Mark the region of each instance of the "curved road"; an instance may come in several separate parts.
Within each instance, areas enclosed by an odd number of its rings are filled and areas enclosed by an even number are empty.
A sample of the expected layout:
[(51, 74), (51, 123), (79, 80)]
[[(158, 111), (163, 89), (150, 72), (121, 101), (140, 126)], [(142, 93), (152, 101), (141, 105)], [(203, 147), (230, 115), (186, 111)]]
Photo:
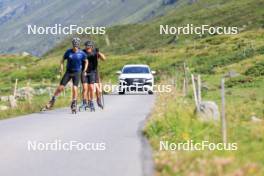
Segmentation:
[[(99, 176), (139, 176), (152, 175), (153, 168), (150, 148), (141, 133), (145, 121), (152, 108), (154, 100), (154, 96), (144, 95), (128, 95), (124, 96), (110, 95), (105, 97), (105, 101), (107, 106), (105, 110), (98, 110), (95, 112), (82, 112), (75, 115), (71, 114), (69, 109), (60, 109), (43, 113), (38, 113), (0, 121), (0, 175), (3, 176)], [(77, 143), (79, 147), (86, 147), (86, 150), (78, 150)], [(72, 145), (72, 151), (67, 151), (71, 143)], [(64, 149), (60, 150), (57, 148), (63, 144)], [(33, 145), (37, 145), (36, 151), (33, 151)], [(45, 146), (49, 151), (43, 151)]]

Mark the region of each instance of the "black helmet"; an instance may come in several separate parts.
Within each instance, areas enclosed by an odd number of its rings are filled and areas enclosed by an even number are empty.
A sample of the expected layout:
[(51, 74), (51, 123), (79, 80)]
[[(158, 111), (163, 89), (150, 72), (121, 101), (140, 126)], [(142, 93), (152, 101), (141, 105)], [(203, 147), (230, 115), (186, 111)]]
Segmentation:
[(79, 48), (80, 46), (81, 41), (80, 38), (74, 38), (73, 37), (72, 42), (73, 47), (75, 47)]
[(85, 47), (94, 48), (94, 42), (93, 42), (89, 40), (85, 42)]

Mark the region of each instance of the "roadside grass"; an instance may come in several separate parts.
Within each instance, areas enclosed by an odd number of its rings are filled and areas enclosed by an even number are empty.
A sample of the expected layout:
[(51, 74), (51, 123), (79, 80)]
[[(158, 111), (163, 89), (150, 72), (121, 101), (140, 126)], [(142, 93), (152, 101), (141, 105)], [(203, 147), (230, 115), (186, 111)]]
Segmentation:
[[(217, 66), (214, 72), (195, 72), (201, 63), (197, 64), (196, 56), (191, 57), (186, 61), (189, 65), (189, 69), (192, 73), (201, 74), (203, 87), (202, 92), (203, 100), (208, 100), (215, 101), (221, 108), (220, 85), (220, 80), (230, 69), (241, 75), (233, 78), (226, 78), (226, 111), (228, 122), (228, 142), (233, 142), (238, 143), (238, 151), (159, 151), (159, 141), (168, 141), (172, 143), (178, 143), (190, 140), (197, 142), (205, 140), (215, 143), (221, 142), (221, 128), (220, 123), (205, 123), (198, 120), (194, 113), (195, 109), (191, 85), (188, 94), (185, 98), (180, 95), (182, 79), (180, 74), (183, 71), (177, 68), (171, 78), (174, 79), (177, 74), (178, 86), (178, 91), (171, 94), (160, 94), (154, 111), (144, 131), (154, 149), (154, 158), (156, 166), (156, 175), (161, 176), (180, 175), (237, 175), (257, 175), (261, 176), (264, 171), (264, 155), (263, 151), (264, 143), (264, 139), (263, 135), (264, 129), (263, 125), (264, 117), (264, 78), (262, 74), (262, 64), (264, 57), (262, 53), (258, 53), (257, 55), (253, 55), (239, 61)], [(254, 122), (251, 117), (255, 117), (262, 120), (261, 122)], [(210, 62), (214, 62), (214, 59), (218, 60), (218, 55), (212, 57)], [(209, 63), (205, 62), (201, 64), (207, 65)], [(196, 51), (192, 51), (194, 56)], [(225, 54), (231, 53), (227, 51)], [(263, 43), (258, 44), (263, 46)]]
[[(260, 33), (249, 32), (245, 32), (237, 36), (241, 41), (247, 40), (249, 36), (255, 35), (253, 42), (254, 46), (253, 50), (250, 49), (252, 54), (248, 54), (243, 50), (251, 47), (247, 43), (242, 49), (235, 49), (237, 40), (232, 37), (225, 37), (215, 36), (210, 39), (211, 41), (221, 39), (220, 44), (216, 47), (212, 44), (203, 45), (206, 39), (196, 40), (196, 44), (182, 45), (172, 49), (170, 53), (177, 53), (174, 59), (170, 60), (170, 54), (165, 56), (171, 68), (167, 68), (171, 79), (177, 79), (178, 83), (178, 90), (169, 94), (159, 94), (155, 109), (144, 131), (154, 149), (154, 158), (156, 166), (156, 175), (160, 176), (183, 175), (257, 175), (261, 176), (264, 171), (264, 155), (263, 151), (264, 143), (264, 139), (263, 135), (264, 129), (263, 125), (264, 117), (264, 89), (263, 64), (264, 58), (262, 50), (263, 40), (263, 30), (259, 30)], [(202, 94), (203, 100), (208, 100), (215, 101), (221, 108), (220, 85), (220, 81), (223, 76), (231, 70), (240, 75), (232, 78), (226, 78), (226, 111), (228, 122), (228, 142), (233, 142), (238, 144), (238, 151), (159, 151), (159, 145), (160, 141), (168, 141), (172, 143), (178, 143), (190, 140), (197, 142), (205, 140), (215, 143), (221, 142), (221, 128), (220, 123), (205, 123), (198, 120), (194, 113), (195, 108), (192, 93), (191, 81), (188, 94), (185, 98), (180, 95), (182, 79), (182, 69), (183, 61), (187, 62), (188, 70), (192, 73), (201, 74), (203, 87)], [(259, 118), (261, 122), (256, 122), (251, 119), (254, 117)], [(176, 52), (185, 50), (187, 54)], [(163, 73), (167, 73), (165, 68)]]
[[(149, 121), (145, 128), (144, 132), (153, 147), (154, 153), (154, 158), (156, 166), (156, 175), (160, 176), (181, 175), (234, 175), (238, 174), (247, 175), (261, 175), (264, 171), (264, 151), (263, 153), (264, 141), (263, 133), (264, 131), (263, 122), (253, 122), (249, 117), (253, 114), (263, 119), (264, 115), (262, 115), (263, 105), (263, 98), (261, 101), (261, 96), (264, 97), (262, 92), (258, 91), (258, 99), (247, 104), (243, 100), (250, 99), (251, 94), (247, 92), (241, 97), (237, 98), (238, 94), (245, 91), (242, 89), (236, 89), (234, 95), (236, 98), (227, 95), (227, 105), (228, 133), (228, 143), (238, 143), (238, 151), (211, 151), (207, 150), (201, 151), (160, 151), (160, 141), (167, 141), (170, 143), (179, 143), (191, 140), (195, 143), (206, 141), (217, 143), (221, 143), (221, 129), (220, 122), (215, 123), (211, 122), (207, 123), (201, 121), (194, 115), (194, 103), (190, 95), (184, 98), (179, 92), (173, 92), (170, 94), (159, 94), (155, 108)], [(216, 100), (217, 104), (220, 105), (220, 90), (209, 92), (215, 96), (205, 96), (204, 99), (209, 100)], [(249, 92), (255, 92), (250, 89)]]

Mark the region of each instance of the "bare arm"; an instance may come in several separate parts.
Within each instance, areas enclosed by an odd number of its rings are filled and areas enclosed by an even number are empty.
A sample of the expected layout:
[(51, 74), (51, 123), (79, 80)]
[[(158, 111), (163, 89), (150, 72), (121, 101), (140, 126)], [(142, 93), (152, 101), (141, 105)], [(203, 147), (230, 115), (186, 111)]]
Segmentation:
[(107, 60), (106, 59), (105, 55), (103, 53), (99, 52), (98, 55), (100, 60), (101, 59), (103, 61)]
[(85, 74), (88, 68), (88, 60), (86, 58), (85, 62), (84, 71), (83, 71)]

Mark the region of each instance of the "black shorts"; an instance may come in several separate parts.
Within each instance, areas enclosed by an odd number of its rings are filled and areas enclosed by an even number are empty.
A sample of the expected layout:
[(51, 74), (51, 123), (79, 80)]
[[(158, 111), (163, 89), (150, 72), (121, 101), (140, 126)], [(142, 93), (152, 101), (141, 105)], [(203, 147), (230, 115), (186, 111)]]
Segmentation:
[(84, 83), (91, 84), (97, 83), (97, 72), (95, 71), (93, 71), (86, 74), (88, 75), (84, 76), (83, 74), (82, 79), (83, 80), (81, 80), (84, 85)]
[(66, 86), (69, 81), (72, 80), (74, 86), (78, 86), (79, 84), (81, 72), (71, 72), (73, 73), (69, 72), (66, 72), (63, 77), (60, 83), (60, 85)]

